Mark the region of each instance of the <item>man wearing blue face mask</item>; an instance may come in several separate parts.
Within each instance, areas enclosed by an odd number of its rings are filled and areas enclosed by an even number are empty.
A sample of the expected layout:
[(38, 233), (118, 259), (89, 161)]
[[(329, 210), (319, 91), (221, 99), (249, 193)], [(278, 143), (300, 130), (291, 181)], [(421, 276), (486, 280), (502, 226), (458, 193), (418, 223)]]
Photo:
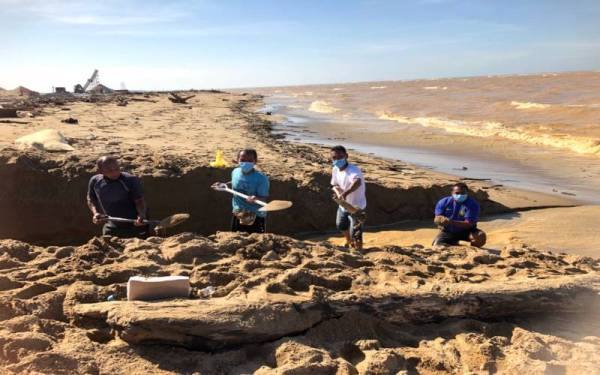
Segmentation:
[(239, 166), (232, 171), (231, 178), (231, 188), (234, 190), (249, 196), (247, 199), (234, 195), (232, 199), (232, 213), (231, 232), (263, 233), (266, 231), (266, 213), (258, 210), (262, 207), (254, 202), (257, 200), (266, 201), (269, 194), (269, 180), (265, 175), (254, 169), (257, 161), (257, 152), (253, 149), (244, 149), (238, 153), (238, 160)]
[(453, 186), (452, 195), (442, 199), (438, 202), (435, 208), (435, 217), (434, 221), (440, 228), (440, 232), (434, 240), (432, 245), (448, 246), (446, 245), (454, 246), (459, 244), (459, 241), (468, 241), (472, 246), (481, 247), (485, 245), (486, 239), (486, 234), (477, 228), (477, 224), (480, 208), (476, 200), (468, 196), (468, 188), (466, 184), (462, 183), (458, 183)]
[(366, 194), (366, 189), (363, 175), (360, 169), (355, 165), (348, 163), (347, 159), (348, 155), (346, 149), (342, 146), (338, 145), (331, 149), (331, 157), (333, 165), (331, 184), (335, 194), (334, 198), (339, 204), (336, 220), (337, 229), (344, 233), (346, 240), (346, 246), (351, 246), (358, 250), (362, 249), (365, 211), (367, 205)]

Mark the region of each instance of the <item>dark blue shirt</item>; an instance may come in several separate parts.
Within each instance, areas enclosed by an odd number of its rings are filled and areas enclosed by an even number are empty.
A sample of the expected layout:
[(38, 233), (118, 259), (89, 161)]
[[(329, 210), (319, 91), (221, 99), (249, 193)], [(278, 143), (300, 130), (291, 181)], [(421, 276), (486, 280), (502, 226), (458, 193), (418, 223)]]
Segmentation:
[[(438, 202), (435, 208), (435, 216), (444, 216), (454, 221), (466, 221), (475, 225), (477, 224), (480, 207), (476, 200), (469, 196), (463, 203), (457, 203), (451, 195), (442, 199)], [(452, 225), (450, 225), (445, 227), (448, 232), (455, 233), (466, 230), (463, 228), (458, 228)]]
[(111, 180), (106, 178), (101, 174), (94, 175), (89, 181), (87, 195), (89, 200), (104, 213), (110, 216), (132, 219), (137, 218), (137, 210), (135, 205), (135, 201), (143, 197), (143, 192), (142, 185), (138, 177), (122, 172), (117, 180)]

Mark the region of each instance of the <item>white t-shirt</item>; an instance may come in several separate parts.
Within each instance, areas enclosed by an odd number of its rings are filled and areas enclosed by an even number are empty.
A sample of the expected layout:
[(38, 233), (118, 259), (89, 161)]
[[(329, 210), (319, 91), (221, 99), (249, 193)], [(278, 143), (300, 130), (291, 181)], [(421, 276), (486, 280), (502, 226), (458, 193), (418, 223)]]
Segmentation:
[(332, 173), (331, 184), (332, 186), (337, 185), (344, 191), (350, 188), (356, 179), (361, 179), (361, 184), (358, 189), (349, 194), (346, 199), (347, 202), (362, 209), (365, 209), (367, 204), (366, 195), (366, 187), (362, 172), (358, 167), (352, 164), (348, 164), (346, 168), (341, 172), (337, 167), (333, 167)]

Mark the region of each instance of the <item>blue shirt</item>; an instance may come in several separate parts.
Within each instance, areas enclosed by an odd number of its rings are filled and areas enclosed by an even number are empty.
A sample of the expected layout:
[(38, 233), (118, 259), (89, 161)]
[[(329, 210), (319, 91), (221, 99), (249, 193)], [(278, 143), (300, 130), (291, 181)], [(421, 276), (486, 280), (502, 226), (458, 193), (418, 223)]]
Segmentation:
[[(121, 172), (119, 178), (115, 180), (106, 179), (102, 174), (95, 175), (89, 179), (87, 196), (89, 200), (105, 214), (111, 216), (132, 219), (137, 218), (137, 211), (135, 201), (143, 197), (143, 190), (141, 182), (139, 178), (128, 173)], [(128, 224), (110, 222), (117, 226), (124, 226)]]
[[(475, 225), (477, 224), (480, 207), (476, 200), (469, 196), (463, 203), (457, 203), (451, 195), (442, 199), (438, 202), (435, 208), (435, 216), (444, 216), (454, 221), (466, 221)], [(464, 228), (460, 228), (450, 225), (445, 227), (448, 232), (457, 233), (465, 230)]]
[[(248, 174), (244, 174), (239, 167), (232, 170), (231, 181), (233, 190), (240, 192), (249, 196), (266, 197), (269, 195), (269, 180), (265, 175), (255, 170)], [(234, 195), (232, 199), (232, 205), (233, 211), (246, 211), (253, 212), (262, 217), (266, 217), (266, 212), (260, 212), (257, 210), (261, 208), (261, 205), (248, 203), (245, 199)]]

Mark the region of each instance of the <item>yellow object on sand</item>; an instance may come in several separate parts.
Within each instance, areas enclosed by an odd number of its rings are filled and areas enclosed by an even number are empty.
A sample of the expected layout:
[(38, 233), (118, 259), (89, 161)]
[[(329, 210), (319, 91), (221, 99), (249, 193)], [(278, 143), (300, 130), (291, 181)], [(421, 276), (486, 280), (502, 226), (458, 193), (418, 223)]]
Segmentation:
[(211, 162), (210, 161), (210, 166), (213, 167), (220, 168), (224, 168), (229, 167), (229, 163), (227, 163), (223, 157), (223, 153), (221, 150), (217, 150), (215, 158), (215, 161)]

